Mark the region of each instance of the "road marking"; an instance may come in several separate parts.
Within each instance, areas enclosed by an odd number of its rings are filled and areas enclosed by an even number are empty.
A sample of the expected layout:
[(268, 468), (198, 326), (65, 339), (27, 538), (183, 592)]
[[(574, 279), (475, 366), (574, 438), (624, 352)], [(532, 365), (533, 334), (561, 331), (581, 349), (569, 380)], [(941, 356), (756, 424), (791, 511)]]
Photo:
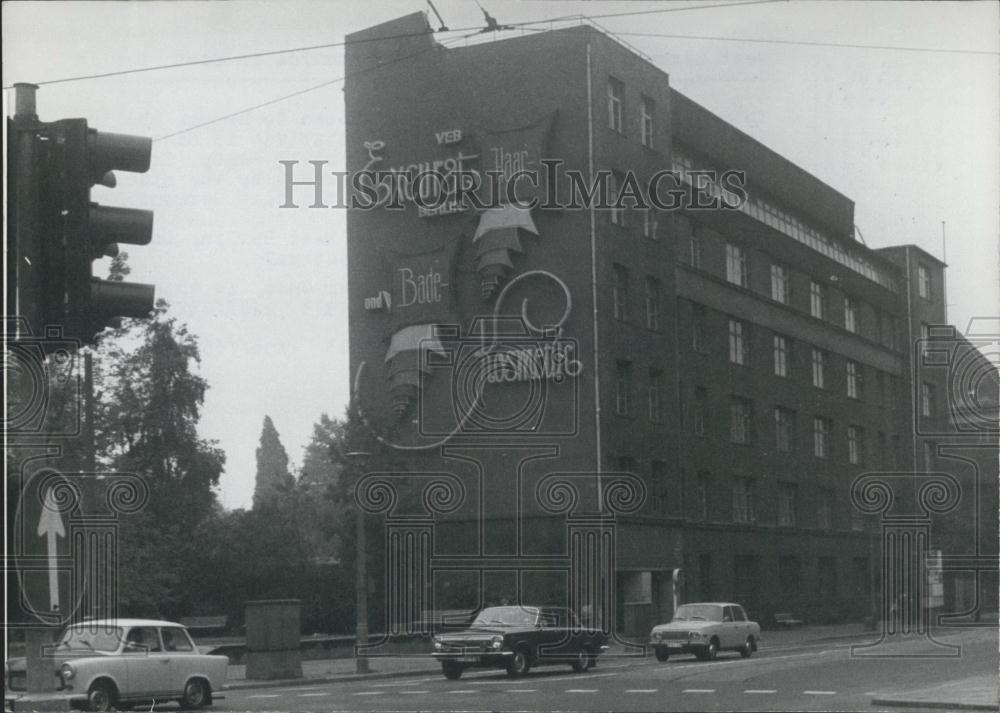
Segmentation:
[(413, 690), (411, 691), (400, 691), (399, 693), (402, 695), (409, 695), (426, 694), (430, 692), (426, 690)]
[(317, 697), (328, 696), (333, 695), (332, 692), (314, 692), (310, 693), (305, 693), (299, 694), (299, 697)]
[(537, 691), (537, 689), (506, 689), (505, 693), (506, 692), (511, 693), (532, 693)]
[(684, 689), (681, 693), (714, 693), (716, 689)]
[[(576, 681), (593, 678), (614, 676), (618, 674), (610, 673), (602, 673), (598, 674), (572, 674), (564, 676), (546, 677), (539, 679), (547, 682), (572, 680)], [(490, 679), (478, 680), (474, 679), (468, 680), (468, 684), (483, 685), (509, 685), (509, 680), (505, 680), (506, 677), (498, 679)]]
[(352, 695), (361, 696), (380, 695), (384, 693), (383, 691), (364, 691), (360, 692), (356, 692)]
[(565, 689), (565, 693), (596, 693), (598, 689)]
[(255, 695), (251, 695), (247, 698), (262, 699), (269, 699), (278, 698), (281, 696), (278, 694), (259, 694)]
[(771, 694), (776, 693), (776, 689), (746, 689), (743, 693), (750, 694)]
[(809, 690), (804, 690), (802, 694), (809, 695), (835, 695), (836, 691)]
[(477, 693), (478, 691), (469, 689), (471, 690), (457, 690), (449, 691), (450, 694), (464, 694)]
[(659, 689), (628, 689), (624, 692), (629, 693), (656, 693)]

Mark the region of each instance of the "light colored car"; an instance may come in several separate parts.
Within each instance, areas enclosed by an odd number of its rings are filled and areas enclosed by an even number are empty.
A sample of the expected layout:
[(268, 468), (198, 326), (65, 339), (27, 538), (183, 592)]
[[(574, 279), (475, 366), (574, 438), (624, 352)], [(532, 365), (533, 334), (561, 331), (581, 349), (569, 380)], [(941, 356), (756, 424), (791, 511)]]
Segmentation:
[[(59, 684), (59, 690), (74, 707), (82, 706), (95, 711), (105, 711), (147, 703), (177, 700), (185, 711), (210, 705), (214, 697), (218, 698), (226, 679), (228, 657), (201, 654), (184, 626), (168, 621), (120, 618), (114, 619), (88, 620), (68, 627), (50, 651), (45, 652), (44, 658), (52, 661)], [(7, 669), (7, 699), (18, 696), (16, 692), (25, 690), (25, 660), (10, 660)]]
[(720, 650), (737, 650), (745, 659), (757, 650), (760, 639), (760, 626), (755, 622), (749, 620), (742, 606), (734, 603), (691, 603), (678, 606), (670, 623), (655, 626), (651, 632), (649, 642), (654, 648), (658, 660), (667, 661), (670, 655), (676, 653), (692, 653), (702, 660), (712, 660)]

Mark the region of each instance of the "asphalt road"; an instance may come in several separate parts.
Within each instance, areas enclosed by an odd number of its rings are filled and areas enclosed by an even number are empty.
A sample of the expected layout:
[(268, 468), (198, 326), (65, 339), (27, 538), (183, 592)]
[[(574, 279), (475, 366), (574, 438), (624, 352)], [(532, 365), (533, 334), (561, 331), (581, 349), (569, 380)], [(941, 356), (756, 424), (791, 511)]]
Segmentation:
[(920, 688), (982, 672), (996, 673), (997, 632), (977, 630), (946, 638), (949, 642), (963, 644), (960, 658), (929, 658), (917, 656), (923, 648), (906, 642), (889, 647), (890, 658), (861, 658), (851, 655), (851, 642), (811, 645), (782, 650), (763, 649), (748, 660), (726, 651), (714, 662), (701, 662), (689, 656), (678, 656), (663, 664), (652, 658), (624, 660), (606, 657), (590, 672), (574, 675), (567, 666), (541, 667), (516, 680), (499, 671), (468, 671), (456, 682), (437, 675), (382, 680), (323, 683), (275, 688), (227, 691), (227, 698), (213, 706), (217, 710), (329, 711), (334, 710), (383, 711), (447, 710), (588, 711), (729, 711), (801, 711), (814, 710), (873, 711), (872, 698), (885, 693)]

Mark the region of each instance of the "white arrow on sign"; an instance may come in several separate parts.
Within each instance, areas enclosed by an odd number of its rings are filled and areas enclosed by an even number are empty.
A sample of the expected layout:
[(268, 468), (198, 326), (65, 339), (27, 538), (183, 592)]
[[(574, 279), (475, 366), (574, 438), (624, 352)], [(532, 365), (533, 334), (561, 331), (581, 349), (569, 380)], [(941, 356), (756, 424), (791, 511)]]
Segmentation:
[(45, 535), (47, 539), (48, 568), (50, 597), (50, 610), (56, 612), (60, 610), (58, 579), (58, 572), (56, 568), (57, 550), (57, 536), (65, 537), (65, 532), (61, 516), (56, 504), (52, 489), (49, 489), (46, 494), (37, 530), (37, 536)]

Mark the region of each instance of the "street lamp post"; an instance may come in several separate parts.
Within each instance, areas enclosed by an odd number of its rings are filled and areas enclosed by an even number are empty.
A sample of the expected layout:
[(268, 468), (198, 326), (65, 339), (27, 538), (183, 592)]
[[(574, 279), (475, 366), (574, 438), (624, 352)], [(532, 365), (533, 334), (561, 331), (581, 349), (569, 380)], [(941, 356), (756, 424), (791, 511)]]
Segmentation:
[(357, 483), (363, 475), (364, 467), (371, 453), (362, 451), (354, 451), (346, 454), (353, 466), (354, 476), (352, 491), (355, 499), (354, 503), (356, 532), (356, 674), (369, 674), (368, 659), (365, 650), (368, 643), (367, 582), (366, 532), (363, 512), (357, 501)]

